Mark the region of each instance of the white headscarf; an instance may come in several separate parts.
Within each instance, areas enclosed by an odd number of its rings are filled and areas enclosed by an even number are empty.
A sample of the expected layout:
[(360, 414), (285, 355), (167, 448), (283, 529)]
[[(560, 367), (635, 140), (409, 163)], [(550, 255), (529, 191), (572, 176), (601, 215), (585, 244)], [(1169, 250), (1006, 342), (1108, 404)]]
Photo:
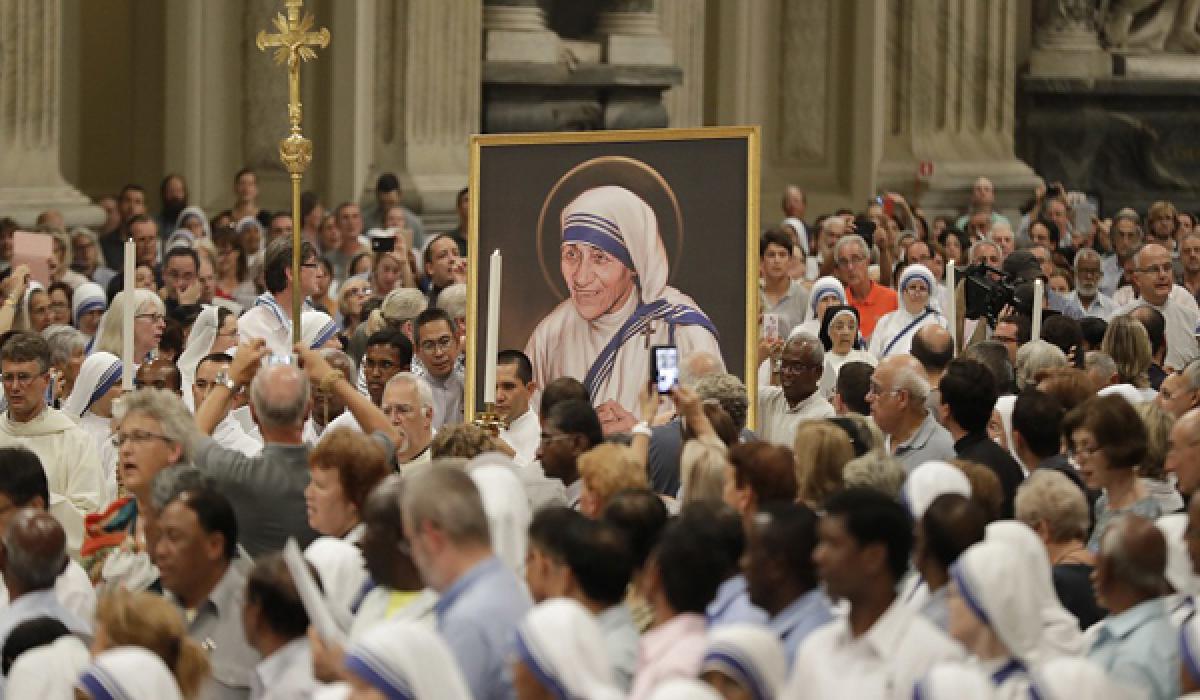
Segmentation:
[(78, 328), (81, 316), (86, 313), (97, 309), (103, 311), (107, 309), (107, 297), (103, 287), (93, 282), (85, 282), (76, 287), (72, 295), (72, 316), (74, 324)]
[[(909, 353), (913, 338), (918, 330), (926, 325), (935, 324), (946, 326), (946, 321), (938, 309), (941, 303), (937, 300), (937, 287), (935, 278), (925, 265), (913, 264), (906, 267), (900, 276), (897, 286), (897, 292), (899, 296), (897, 308), (884, 315), (877, 324), (871, 336), (870, 351), (880, 359), (890, 356)], [(929, 286), (930, 292), (924, 307), (913, 314), (907, 309), (904, 302), (904, 290), (907, 284), (916, 280), (922, 280)]]
[[(638, 275), (642, 303), (651, 302), (663, 296), (669, 274), (668, 261), (653, 208), (631, 191), (619, 186), (611, 185), (589, 189), (577, 197), (562, 210), (562, 227), (565, 233), (576, 219), (586, 219), (590, 225), (588, 229), (597, 234), (615, 223), (616, 231), (609, 231), (614, 244), (608, 245), (603, 240), (593, 239), (593, 244), (617, 258)], [(627, 257), (620, 253), (622, 249), (627, 252)]]
[(206, 306), (197, 317), (191, 328), (186, 345), (177, 362), (182, 381), (181, 386), (185, 403), (194, 410), (191, 388), (193, 384), (196, 371), (201, 360), (210, 353), (219, 329), (219, 306)]
[(174, 248), (178, 247), (192, 249), (195, 243), (195, 236), (189, 229), (181, 228), (172, 232), (165, 241), (163, 248), (164, 254)]
[(701, 668), (701, 673), (712, 670), (718, 671), (736, 681), (756, 700), (769, 700), (776, 697), (782, 690), (786, 679), (787, 665), (783, 647), (778, 636), (764, 627), (750, 624), (734, 624), (711, 629), (708, 635), (708, 642)]
[(359, 641), (347, 650), (344, 662), (346, 669), (383, 692), (386, 697), (435, 698), (439, 700), (471, 700), (471, 695), (466, 682), (448, 646), (438, 634), (423, 624), (410, 621), (385, 621), (369, 629)]
[(182, 209), (175, 222), (175, 230), (183, 229), (187, 229), (185, 222), (188, 216), (194, 215), (199, 219), (202, 225), (203, 237), (207, 239), (212, 239), (211, 230), (209, 222), (205, 213), (200, 207), (194, 206), (189, 206)]
[(480, 493), (488, 520), (493, 549), (497, 557), (523, 581), (524, 576), (528, 529), (532, 519), (528, 498), (520, 481), (511, 468), (493, 465), (481, 465), (471, 469), (469, 473)]
[(545, 601), (532, 608), (518, 626), (514, 647), (516, 656), (526, 665), (554, 697), (596, 700), (622, 697), (613, 684), (613, 674), (603, 633), (597, 621), (581, 604), (571, 599), (558, 598)]
[(182, 700), (182, 696), (172, 673), (159, 656), (141, 647), (125, 646), (107, 650), (97, 655), (92, 663), (81, 675), (76, 686), (87, 691), (94, 700)]
[(931, 504), (938, 496), (950, 493), (959, 494), (967, 498), (971, 496), (970, 482), (962, 470), (946, 462), (938, 460), (932, 460), (917, 466), (907, 477), (902, 488), (902, 497), (914, 519), (919, 520)]
[[(897, 293), (902, 295), (907, 285), (911, 282), (918, 279), (925, 282), (929, 291), (927, 306), (939, 310), (940, 304), (938, 297), (938, 284), (934, 275), (924, 264), (914, 263), (906, 266), (900, 275), (896, 287)], [(898, 307), (903, 310), (904, 306), (901, 301)]]
[(94, 403), (106, 392), (122, 380), (122, 360), (109, 352), (95, 352), (84, 359), (71, 393), (62, 404), (61, 410), (78, 422)]
[(252, 254), (260, 253), (265, 249), (266, 241), (266, 233), (261, 223), (253, 216), (246, 216), (236, 222), (235, 227), (236, 232), (241, 236), (248, 227), (252, 226), (258, 229), (260, 235), (259, 250)]
[(328, 314), (320, 311), (313, 310), (301, 312), (301, 332), (303, 342), (311, 349), (316, 349), (336, 335), (338, 328), (336, 324)]
[(994, 410), (999, 414), (1003, 430), (1007, 444), (1007, 450), (1016, 462), (1021, 465), (1028, 471), (1028, 467), (1022, 463), (1016, 452), (1013, 439), (1013, 429), (1012, 425), (1013, 413), (1017, 396), (1013, 395), (1007, 395), (998, 397)]
[(1136, 696), (1122, 685), (1113, 681), (1101, 666), (1086, 658), (1077, 658), (1064, 656), (1046, 662), (1034, 670), (1034, 686), (1043, 700), (1075, 700), (1079, 699), (1096, 700), (1133, 700)]
[(665, 681), (656, 686), (647, 700), (723, 700), (723, 696), (711, 686), (699, 680), (684, 678), (674, 678)]
[(816, 335), (819, 330), (819, 325), (822, 319), (817, 316), (817, 308), (820, 301), (831, 294), (837, 297), (839, 304), (847, 304), (846, 295), (843, 285), (836, 277), (826, 276), (818, 279), (814, 282), (810, 291), (809, 302), (805, 310), (803, 321), (815, 320), (818, 325), (818, 331), (814, 331), (812, 335)]
[(1038, 601), (1041, 611), (1042, 629), (1038, 658), (1042, 661), (1060, 656), (1077, 656), (1084, 650), (1084, 640), (1079, 628), (1078, 620), (1062, 606), (1054, 587), (1050, 562), (1043, 543), (1029, 527), (1016, 521), (1006, 520), (992, 523), (987, 526), (985, 540), (1001, 540), (1009, 543), (1018, 554), (1018, 562), (1015, 567), (1027, 572), (1023, 578), (1030, 587), (1024, 592)]
[(89, 650), (77, 636), (67, 634), (49, 644), (26, 651), (17, 658), (10, 669), (5, 686), (6, 696), (14, 698), (37, 698), (41, 700), (73, 700), (75, 681), (91, 661)]
[(1154, 523), (1163, 534), (1167, 547), (1167, 562), (1165, 577), (1178, 594), (1190, 595), (1200, 594), (1200, 579), (1194, 574), (1193, 563), (1183, 538), (1189, 519), (1187, 513), (1172, 513), (1158, 518)]
[(990, 679), (977, 667), (971, 664), (956, 662), (944, 662), (936, 665), (913, 687), (912, 700), (960, 700), (969, 698), (973, 700), (987, 700), (995, 695), (994, 688)]
[(957, 585), (961, 597), (974, 614), (988, 626), (1006, 646), (1013, 658), (1028, 663), (1039, 661), (1038, 650), (1041, 634), (1040, 602), (1033, 593), (1037, 586), (1031, 580), (1037, 573), (1021, 565), (1021, 553), (1011, 542), (996, 538), (976, 543), (967, 548), (950, 567), (950, 576)]

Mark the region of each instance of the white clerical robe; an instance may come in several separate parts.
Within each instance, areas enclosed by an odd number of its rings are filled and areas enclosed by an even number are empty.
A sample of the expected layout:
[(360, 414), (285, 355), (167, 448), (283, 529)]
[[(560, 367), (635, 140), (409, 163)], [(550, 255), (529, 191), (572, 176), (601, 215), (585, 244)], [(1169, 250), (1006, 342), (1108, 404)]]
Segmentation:
[(541, 428), (537, 414), (530, 408), (506, 427), (500, 430), (499, 437), (505, 441), (515, 452), (514, 459), (515, 463), (522, 466), (532, 464), (536, 458), (537, 450), (540, 442)]
[(264, 340), (271, 354), (276, 355), (288, 355), (292, 353), (291, 322), (287, 319), (281, 319), (269, 305), (259, 305), (253, 307), (244, 313), (238, 320), (238, 340), (240, 344), (259, 337)]
[[(583, 381), (594, 361), (636, 309), (637, 298), (631, 294), (626, 303), (619, 311), (588, 321), (581, 317), (570, 299), (566, 300), (540, 322), (531, 336), (525, 351), (534, 366), (534, 382), (543, 387), (557, 377), (568, 376)], [(675, 325), (673, 341), (668, 323), (656, 320), (646, 332), (637, 334), (617, 351), (613, 371), (597, 388), (593, 403), (598, 405), (613, 399), (627, 410), (636, 413), (638, 398), (650, 376), (650, 346), (675, 343), (678, 347), (681, 359), (691, 353), (702, 350), (721, 360), (721, 352), (716, 337), (701, 325)], [(674, 290), (664, 296), (672, 303), (697, 308), (692, 299)]]
[(37, 454), (45, 471), (51, 497), (50, 512), (58, 518), (66, 531), (69, 551), (77, 553), (83, 539), (83, 520), (85, 515), (99, 509), (104, 488), (100, 460), (92, 437), (67, 416), (56, 409), (47, 406), (38, 416), (27, 422), (21, 423), (12, 421), (8, 413), (0, 415), (0, 446), (23, 446)]
[(104, 489), (101, 494), (100, 503), (105, 504), (109, 503), (117, 498), (118, 490), (116, 468), (118, 457), (118, 450), (112, 442), (113, 430), (111, 423), (112, 418), (105, 418), (88, 410), (82, 416), (79, 423), (80, 427), (91, 436), (96, 446), (102, 470)]

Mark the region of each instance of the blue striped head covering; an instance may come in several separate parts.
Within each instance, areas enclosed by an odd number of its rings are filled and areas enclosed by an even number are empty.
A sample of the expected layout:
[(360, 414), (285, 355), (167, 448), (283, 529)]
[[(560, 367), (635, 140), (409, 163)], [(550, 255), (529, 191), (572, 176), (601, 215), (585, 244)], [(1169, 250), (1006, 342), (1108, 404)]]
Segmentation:
[(787, 664), (782, 645), (775, 634), (763, 627), (746, 624), (735, 624), (717, 627), (709, 632), (708, 643), (700, 672), (717, 671), (738, 683), (755, 700), (770, 700), (780, 695), (786, 676)]
[(173, 674), (159, 656), (141, 647), (123, 646), (106, 650), (97, 655), (90, 666), (83, 671), (76, 685), (87, 693), (95, 700), (182, 700), (182, 696)]
[(100, 351), (87, 356), (81, 366), (71, 393), (62, 404), (61, 410), (76, 420), (80, 419), (98, 399), (122, 380), (122, 360), (111, 353)]
[(107, 297), (103, 289), (99, 285), (92, 282), (85, 282), (76, 287), (72, 295), (73, 319), (74, 324), (78, 327), (82, 316), (86, 313), (97, 310), (103, 311), (107, 309)]

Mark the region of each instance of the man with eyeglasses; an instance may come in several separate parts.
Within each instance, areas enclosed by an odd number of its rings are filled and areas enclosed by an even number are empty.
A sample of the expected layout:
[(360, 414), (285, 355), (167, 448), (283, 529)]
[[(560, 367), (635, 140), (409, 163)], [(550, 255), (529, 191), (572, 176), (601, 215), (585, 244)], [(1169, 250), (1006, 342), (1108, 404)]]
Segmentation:
[[(129, 219), (126, 225), (130, 236), (135, 244), (135, 252), (136, 266), (144, 266), (153, 271), (155, 277), (156, 289), (162, 288), (161, 270), (158, 265), (159, 247), (159, 236), (157, 226), (149, 215), (141, 212)], [(109, 282), (106, 288), (106, 293), (110, 302), (116, 294), (124, 289), (124, 272), (118, 272)]]
[(1139, 297), (1117, 311), (1115, 315), (1128, 314), (1137, 306), (1147, 305), (1159, 311), (1166, 321), (1167, 352), (1164, 367), (1167, 372), (1183, 369), (1191, 361), (1200, 355), (1200, 347), (1197, 343), (1196, 331), (1200, 321), (1200, 308), (1192, 294), (1183, 287), (1175, 284), (1171, 254), (1165, 247), (1155, 243), (1146, 245), (1134, 256), (1135, 274)]
[(860, 331), (864, 337), (869, 339), (879, 319), (886, 314), (898, 308), (898, 296), (894, 290), (872, 281), (868, 273), (870, 262), (870, 251), (864, 239), (857, 235), (848, 235), (839, 239), (835, 245), (833, 250), (836, 267), (836, 275), (843, 285), (848, 295), (848, 303), (858, 310), (860, 318)]
[(424, 371), (423, 375), (433, 391), (434, 405), (433, 428), (435, 432), (444, 425), (461, 423), (463, 419), (463, 373), (457, 364), (461, 348), (453, 320), (447, 312), (438, 308), (429, 308), (419, 314), (414, 322), (416, 354)]
[(381, 409), (388, 419), (396, 437), (395, 460), (399, 469), (407, 469), (415, 465), (428, 464), (431, 460), (430, 446), (435, 431), (432, 426), (434, 414), (434, 397), (429, 385), (424, 379), (408, 371), (395, 374), (384, 387)]
[[(268, 290), (256, 299), (254, 307), (244, 313), (238, 321), (239, 342), (244, 343), (254, 339), (263, 339), (272, 355), (289, 355), (292, 351), (292, 297), (294, 281), (292, 277), (292, 264), (293, 248), (291, 239), (283, 238), (272, 242), (265, 250), (263, 266), (264, 282)], [(312, 244), (304, 241), (301, 247), (301, 274), (300, 287), (305, 300), (302, 310), (313, 310), (306, 298), (318, 292), (319, 264), (316, 251)]]
[[(385, 388), (391, 379), (399, 373), (410, 371), (413, 354), (412, 344), (404, 333), (396, 328), (386, 327), (369, 336), (361, 367), (361, 373), (365, 381), (366, 391), (374, 405), (383, 407)], [(358, 430), (362, 430), (352, 414), (344, 411), (340, 415), (329, 422), (323, 432), (343, 427)]]
[(800, 332), (793, 335), (785, 345), (779, 360), (779, 386), (763, 386), (759, 388), (758, 401), (760, 414), (761, 438), (774, 444), (790, 447), (794, 444), (796, 428), (803, 422), (833, 417), (837, 414), (833, 407), (817, 390), (824, 367), (824, 351), (820, 340), (808, 333)]
[(927, 408), (927, 402), (932, 390), (921, 363), (910, 355), (899, 355), (885, 358), (874, 371), (866, 399), (871, 408), (869, 413), (885, 436), (884, 448), (910, 471), (925, 462), (933, 460), (947, 460), (954, 457), (953, 441), (948, 431), (939, 424)]
[[(196, 368), (191, 387), (194, 407), (200, 407), (209, 394), (216, 385), (216, 377), (223, 373), (227, 374), (233, 358), (225, 352), (210, 354), (201, 359)], [(212, 434), (212, 438), (223, 447), (237, 451), (248, 456), (258, 455), (263, 449), (262, 442), (250, 436), (233, 415), (229, 413), (219, 422)]]
[(69, 417), (45, 403), (46, 390), (50, 380), (50, 349), (43, 337), (30, 333), (18, 333), (10, 338), (0, 350), (0, 378), (9, 407), (0, 418), (0, 446), (23, 446), (36, 453), (44, 468), (51, 495), (65, 500), (56, 512), (62, 521), (74, 550), (82, 540), (84, 516), (100, 507), (104, 478), (95, 441)]

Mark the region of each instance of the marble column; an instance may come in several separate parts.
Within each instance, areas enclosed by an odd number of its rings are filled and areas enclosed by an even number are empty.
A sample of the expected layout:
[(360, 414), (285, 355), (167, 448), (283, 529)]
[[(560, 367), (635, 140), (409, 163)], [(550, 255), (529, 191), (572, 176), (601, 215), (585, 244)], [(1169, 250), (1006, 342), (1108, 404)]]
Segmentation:
[(1112, 58), (1102, 47), (1099, 38), (1099, 13), (1098, 0), (1043, 0), (1034, 6), (1034, 43), (1030, 56), (1029, 75), (1040, 77), (1107, 77), (1112, 75)]
[(674, 48), (675, 62), (682, 70), (682, 83), (668, 90), (663, 96), (671, 127), (695, 127), (704, 125), (706, 1), (702, 0), (672, 0), (661, 5), (659, 11), (662, 31)]
[(379, 172), (392, 171), (400, 175), (406, 204), (422, 215), (428, 229), (436, 230), (454, 227), (456, 192), (467, 184), (469, 164), (468, 135), (480, 132), (482, 51), (484, 4), (479, 0), (406, 0), (379, 0), (378, 19), (375, 25), (376, 66), (373, 74), (375, 99), (371, 174), (365, 185), (370, 188)]
[(604, 62), (615, 65), (645, 65), (670, 66), (675, 64), (674, 55), (670, 41), (662, 33), (655, 0), (607, 0), (598, 17), (596, 32), (602, 40)]
[(0, 47), (4, 48), (0, 68), (0, 164), (0, 215), (11, 217), (23, 225), (32, 225), (40, 211), (55, 209), (62, 213), (67, 226), (101, 224), (104, 213), (64, 179), (60, 166), (61, 112), (62, 0), (8, 0), (0, 3)]
[(558, 36), (546, 26), (544, 13), (537, 0), (486, 0), (483, 5), (483, 20), (484, 38), (483, 60), (501, 62), (555, 63), (559, 57), (560, 44)]
[(995, 185), (998, 208), (1008, 213), (1031, 194), (1036, 175), (1014, 155), (1016, 0), (993, 0), (984, 4), (971, 0), (945, 0), (937, 4), (920, 0), (895, 0), (887, 3), (884, 72), (875, 92), (883, 96), (882, 123), (882, 158), (876, 170), (876, 188), (916, 194), (928, 214), (959, 212), (967, 205), (972, 184), (978, 176), (988, 176)]

